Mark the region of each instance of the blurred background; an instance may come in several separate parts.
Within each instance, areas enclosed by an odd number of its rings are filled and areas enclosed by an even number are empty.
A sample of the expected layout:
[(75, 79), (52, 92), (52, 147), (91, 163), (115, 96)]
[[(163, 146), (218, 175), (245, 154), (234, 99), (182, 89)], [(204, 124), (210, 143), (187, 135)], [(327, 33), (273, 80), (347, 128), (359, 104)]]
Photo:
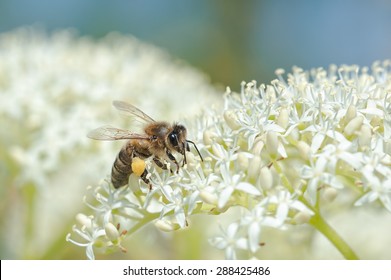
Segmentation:
[(274, 72), (277, 67), (288, 70), (294, 65), (307, 69), (314, 67), (326, 67), (330, 64), (357, 64), (361, 66), (368, 66), (375, 60), (383, 60), (391, 57), (391, 1), (385, 0), (364, 1), (346, 0), (312, 1), (308, 0), (286, 1), (263, 1), (248, 0), (244, 1), (222, 0), (166, 0), (162, 1), (124, 0), (103, 1), (99, 0), (70, 0), (66, 1), (52, 0), (0, 0), (0, 32), (8, 31), (20, 26), (36, 24), (48, 31), (74, 27), (80, 35), (89, 35), (99, 38), (112, 31), (131, 34), (144, 41), (164, 49), (174, 57), (181, 59), (205, 72), (211, 77), (212, 83), (237, 88), (242, 80), (249, 81), (253, 79), (265, 83), (274, 78)]
[[(342, 0), (315, 1), (305, 0), (292, 1), (174, 0), (115, 0), (109, 1), (81, 0), (0, 0), (0, 168), (0, 259), (85, 259), (85, 250), (65, 242), (65, 237), (75, 222), (75, 215), (80, 212), (88, 214), (82, 199), (88, 185), (96, 186), (99, 180), (107, 175), (122, 143), (93, 143), (84, 136), (91, 129), (104, 124), (119, 126), (129, 124), (117, 117), (110, 104), (113, 99), (131, 100), (153, 117), (174, 120), (186, 114), (193, 115), (208, 104), (217, 102), (227, 86), (238, 92), (242, 81), (256, 80), (260, 83), (268, 83), (275, 78), (274, 70), (284, 68), (288, 73), (293, 65), (306, 69), (314, 67), (327, 67), (331, 64), (356, 64), (369, 67), (373, 61), (391, 58), (391, 1), (383, 0), (366, 1)], [(97, 258), (154, 259), (205, 259), (224, 258), (223, 252), (210, 248), (207, 238), (213, 236), (217, 226), (215, 217), (194, 217), (191, 222), (191, 228), (171, 234), (163, 234), (152, 226), (141, 230), (128, 240), (128, 254), (97, 255)], [(320, 235), (314, 236), (310, 228), (298, 228), (289, 234), (270, 232), (262, 258), (280, 259), (337, 258), (342, 257)], [(363, 245), (362, 258), (390, 258), (389, 252), (384, 252), (384, 246), (372, 250), (367, 244), (368, 239), (351, 241)], [(356, 220), (353, 227), (347, 227), (345, 218), (339, 221), (348, 239), (361, 229), (362, 218)], [(327, 244), (319, 251), (314, 244)]]

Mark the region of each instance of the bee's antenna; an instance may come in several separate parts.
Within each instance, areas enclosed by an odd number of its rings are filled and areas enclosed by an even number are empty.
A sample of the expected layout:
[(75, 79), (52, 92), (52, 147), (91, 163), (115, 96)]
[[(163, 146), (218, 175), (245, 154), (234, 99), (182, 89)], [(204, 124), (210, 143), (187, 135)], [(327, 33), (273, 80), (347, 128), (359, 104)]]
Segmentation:
[(187, 144), (183, 143), (183, 154), (184, 158), (182, 166), (185, 166), (183, 165), (187, 164), (186, 153), (186, 145)]
[(188, 143), (189, 143), (193, 144), (195, 148), (201, 159), (202, 162), (203, 160), (202, 154), (201, 156), (199, 149), (198, 151), (198, 149), (196, 145), (193, 141), (187, 140), (185, 141)]

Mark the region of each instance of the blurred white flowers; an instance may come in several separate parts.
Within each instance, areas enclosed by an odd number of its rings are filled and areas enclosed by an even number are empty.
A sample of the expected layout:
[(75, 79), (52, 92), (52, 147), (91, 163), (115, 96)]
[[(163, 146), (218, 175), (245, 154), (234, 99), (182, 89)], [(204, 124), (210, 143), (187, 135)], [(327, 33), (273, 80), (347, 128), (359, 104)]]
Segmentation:
[[(64, 240), (65, 231), (72, 216), (82, 208), (81, 197), (85, 186), (102, 178), (110, 167), (120, 144), (92, 142), (86, 135), (90, 130), (102, 124), (113, 124), (126, 128), (130, 123), (117, 116), (110, 105), (115, 98), (133, 103), (151, 113), (156, 119), (177, 120), (181, 117), (195, 115), (205, 105), (217, 100), (217, 91), (211, 86), (204, 75), (183, 63), (176, 62), (165, 53), (132, 37), (113, 33), (99, 40), (78, 36), (71, 31), (60, 31), (49, 35), (35, 28), (24, 28), (0, 35), (0, 117), (1, 168), (2, 196), (2, 225), (9, 228), (7, 236), (2, 236), (2, 250), (7, 258), (40, 258), (59, 240)], [(25, 240), (29, 245), (12, 240)], [(21, 248), (11, 245), (16, 243), (21, 244)], [(53, 228), (50, 232), (40, 228)], [(102, 215), (109, 213), (100, 209)], [(27, 225), (21, 221), (28, 220)]]

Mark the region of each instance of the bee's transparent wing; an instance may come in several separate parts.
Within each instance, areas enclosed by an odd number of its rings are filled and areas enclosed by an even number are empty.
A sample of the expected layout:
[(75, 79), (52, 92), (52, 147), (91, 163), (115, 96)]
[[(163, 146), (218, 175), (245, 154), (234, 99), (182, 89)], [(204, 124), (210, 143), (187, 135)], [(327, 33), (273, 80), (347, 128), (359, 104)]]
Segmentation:
[(126, 102), (122, 101), (114, 100), (113, 102), (113, 106), (123, 114), (130, 117), (135, 117), (144, 122), (151, 123), (155, 122), (156, 121), (136, 107)]
[(131, 139), (148, 139), (150, 138), (146, 135), (139, 134), (126, 130), (117, 128), (107, 125), (106, 125), (93, 130), (88, 133), (87, 136), (88, 137), (92, 139), (99, 140), (112, 140)]

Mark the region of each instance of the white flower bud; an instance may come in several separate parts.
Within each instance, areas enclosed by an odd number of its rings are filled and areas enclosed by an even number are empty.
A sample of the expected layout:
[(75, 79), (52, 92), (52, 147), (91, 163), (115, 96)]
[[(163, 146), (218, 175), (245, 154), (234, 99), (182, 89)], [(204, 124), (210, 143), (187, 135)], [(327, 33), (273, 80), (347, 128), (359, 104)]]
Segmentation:
[(323, 198), (328, 202), (332, 202), (335, 199), (338, 194), (338, 191), (336, 189), (329, 187), (328, 187), (324, 190), (323, 194)]
[(249, 161), (248, 154), (243, 152), (239, 152), (237, 158), (237, 162), (240, 169), (240, 170), (244, 171), (248, 171), (247, 170), (249, 166)]
[(278, 76), (283, 75), (285, 72), (285, 70), (281, 68), (279, 68), (275, 70), (275, 74)]
[(159, 229), (165, 232), (169, 232), (174, 231), (180, 228), (181, 227), (177, 224), (170, 221), (162, 220), (158, 220), (155, 222), (155, 226)]
[(310, 147), (307, 143), (303, 141), (299, 141), (297, 144), (297, 147), (299, 151), (300, 156), (305, 160), (308, 160), (311, 152), (311, 148)]
[(265, 145), (263, 139), (262, 141), (261, 137), (257, 137), (255, 140), (255, 142), (251, 150), (251, 152), (255, 155), (260, 155), (263, 149), (264, 145)]
[(273, 184), (273, 175), (270, 169), (266, 166), (260, 170), (260, 185), (263, 189), (268, 190), (272, 188)]
[(308, 223), (311, 217), (310, 212), (300, 211), (293, 217), (293, 221), (297, 224), (303, 224)]
[(206, 191), (201, 191), (199, 195), (202, 200), (206, 203), (213, 205), (217, 205), (218, 201), (218, 197), (216, 195)]
[(86, 214), (78, 213), (76, 216), (76, 220), (81, 227), (84, 227), (88, 229), (92, 228), (92, 222), (93, 224), (92, 218), (85, 215)]
[(344, 130), (345, 134), (345, 135), (350, 136), (356, 131), (360, 128), (363, 123), (363, 119), (364, 120), (362, 116), (358, 116), (354, 118), (346, 125)]
[(277, 153), (279, 142), (278, 137), (276, 132), (272, 131), (268, 131), (266, 135), (266, 148), (268, 152), (272, 155), (276, 155)]
[(356, 107), (352, 105), (350, 105), (347, 110), (346, 113), (345, 117), (346, 123), (350, 122), (353, 118), (355, 118), (357, 114)]
[(367, 125), (363, 124), (365, 125), (362, 125), (359, 133), (358, 142), (361, 148), (362, 147), (367, 147), (370, 145), (372, 137), (372, 133), (371, 128)]
[(120, 235), (117, 228), (111, 223), (107, 223), (105, 226), (105, 232), (108, 239), (112, 241), (116, 241), (119, 237)]
[(228, 126), (233, 130), (238, 130), (236, 129), (240, 128), (240, 124), (238, 123), (237, 116), (235, 112), (231, 110), (226, 110), (223, 115), (224, 117), (224, 119)]
[(282, 108), (280, 111), (277, 121), (277, 124), (283, 128), (286, 129), (288, 127), (289, 123), (289, 113), (287, 108)]
[(262, 162), (260, 156), (256, 155), (251, 160), (249, 164), (248, 173), (249, 177), (253, 179), (257, 179), (260, 174), (260, 170)]
[(217, 137), (218, 137), (216, 133), (208, 129), (206, 129), (203, 133), (203, 141), (205, 145), (211, 145), (215, 142)]

